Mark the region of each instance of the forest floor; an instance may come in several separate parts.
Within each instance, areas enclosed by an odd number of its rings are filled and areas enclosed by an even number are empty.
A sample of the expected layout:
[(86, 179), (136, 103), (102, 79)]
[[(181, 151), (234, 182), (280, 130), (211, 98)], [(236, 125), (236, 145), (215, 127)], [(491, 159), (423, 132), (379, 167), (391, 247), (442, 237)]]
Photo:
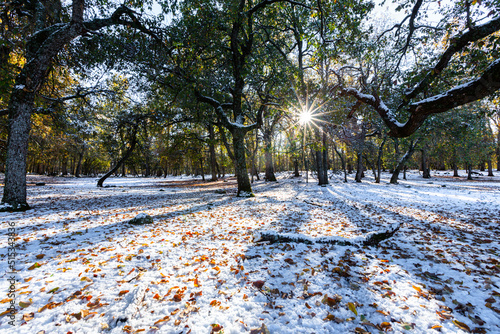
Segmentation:
[[(399, 185), (388, 185), (389, 174), (383, 174), (382, 184), (374, 184), (368, 176), (363, 183), (343, 183), (339, 175), (333, 176), (330, 185), (320, 188), (313, 179), (293, 178), (288, 174), (281, 174), (278, 183), (254, 182), (255, 198), (235, 198), (235, 179), (211, 183), (189, 178), (110, 178), (104, 183), (109, 187), (97, 188), (95, 178), (73, 178), (29, 176), (28, 197), (32, 210), (22, 213), (0, 213), (0, 313), (14, 303), (18, 311), (13, 328), (5, 311), (0, 318), (0, 332), (5, 333), (219, 333), (358, 333), (500, 333), (500, 177), (479, 176), (474, 181), (456, 180), (443, 171), (426, 180), (413, 170)], [(372, 231), (381, 231), (395, 223), (402, 223), (401, 229), (378, 247), (342, 246), (291, 243), (265, 244), (253, 238), (259, 232), (271, 230), (315, 237), (328, 236), (361, 237)], [(7, 262), (8, 223), (14, 224), (18, 235), (15, 274), (11, 274)], [(154, 224), (137, 226), (126, 222), (141, 212), (153, 216)], [(13, 275), (17, 278), (15, 299), (8, 299), (9, 280)]]

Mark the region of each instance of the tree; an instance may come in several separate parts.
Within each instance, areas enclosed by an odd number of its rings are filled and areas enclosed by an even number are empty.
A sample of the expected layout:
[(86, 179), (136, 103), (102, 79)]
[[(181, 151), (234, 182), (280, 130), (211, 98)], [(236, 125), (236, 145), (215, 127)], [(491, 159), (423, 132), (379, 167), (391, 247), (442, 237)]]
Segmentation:
[[(431, 26), (423, 21), (426, 16), (422, 0), (418, 0), (413, 5), (410, 12), (403, 21), (384, 31), (379, 38), (394, 31), (395, 37), (394, 51), (400, 55), (392, 70), (379, 73), (375, 81), (380, 82), (380, 78), (385, 79), (384, 86), (388, 89), (392, 89), (397, 99), (389, 99), (390, 103), (386, 103), (378, 91), (381, 86), (372, 85), (361, 89), (345, 86), (341, 73), (337, 72), (342, 95), (351, 96), (360, 102), (371, 106), (379, 115), (389, 129), (389, 134), (394, 137), (407, 137), (413, 133), (432, 115), (446, 112), (460, 106), (492, 96), (500, 89), (500, 55), (497, 50), (498, 40), (495, 35), (500, 29), (500, 16), (498, 12), (498, 2), (472, 2), (479, 6), (475, 11), (470, 2), (457, 2), (447, 9), (451, 14), (444, 17), (437, 26)], [(431, 40), (440, 41), (446, 46), (439, 56), (432, 59), (433, 65), (427, 70), (414, 72), (408, 71), (408, 76), (396, 77), (401, 61), (410, 50), (414, 50)], [(454, 72), (458, 64), (463, 68), (473, 68), (474, 72)], [(402, 0), (399, 10), (408, 9), (410, 2)], [(485, 12), (491, 19), (487, 22), (478, 24)], [(407, 120), (403, 123), (397, 122), (398, 114), (406, 115)], [(443, 84), (451, 78), (454, 85), (450, 88)], [(452, 37), (444, 33), (451, 30), (455, 33)], [(477, 65), (468, 67), (463, 65), (464, 62)], [(393, 88), (394, 82), (399, 83)], [(458, 17), (459, 21), (454, 20)]]
[[(26, 199), (26, 162), (31, 116), (33, 114), (35, 97), (47, 78), (53, 60), (67, 44), (76, 38), (87, 34), (91, 34), (106, 27), (121, 25), (137, 29), (149, 35), (156, 36), (152, 31), (144, 27), (131, 9), (123, 5), (115, 9), (109, 17), (89, 20), (84, 20), (84, 13), (86, 6), (84, 0), (72, 0), (72, 18), (62, 16), (51, 18), (44, 1), (34, 0), (19, 4), (18, 11), (20, 16), (27, 14), (34, 19), (33, 31), (26, 43), (24, 52), (25, 64), (17, 76), (9, 98), (8, 109), (9, 126), (4, 194), (2, 200), (2, 210), (24, 210), (29, 209)], [(61, 1), (57, 1), (60, 7)]]

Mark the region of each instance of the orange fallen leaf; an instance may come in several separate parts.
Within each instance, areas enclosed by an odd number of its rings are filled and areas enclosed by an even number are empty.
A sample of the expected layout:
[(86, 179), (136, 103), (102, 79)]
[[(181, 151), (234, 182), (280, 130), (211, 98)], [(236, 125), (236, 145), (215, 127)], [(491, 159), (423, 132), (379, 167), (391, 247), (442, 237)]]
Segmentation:
[(118, 295), (121, 296), (128, 293), (130, 291), (128, 290), (123, 290), (121, 291), (120, 291)]
[(153, 324), (155, 325), (159, 324), (163, 322), (169, 321), (170, 319), (170, 318), (168, 315), (163, 318), (158, 320)]

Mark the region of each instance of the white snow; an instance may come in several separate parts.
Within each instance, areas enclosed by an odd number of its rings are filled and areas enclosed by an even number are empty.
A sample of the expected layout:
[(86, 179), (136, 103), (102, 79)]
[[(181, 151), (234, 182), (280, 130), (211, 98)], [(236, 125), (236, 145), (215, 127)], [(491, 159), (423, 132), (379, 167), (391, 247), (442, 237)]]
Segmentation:
[[(474, 181), (452, 178), (450, 172), (433, 173), (433, 179), (424, 179), (413, 170), (399, 185), (389, 185), (389, 174), (384, 174), (380, 184), (373, 183), (368, 171), (363, 183), (343, 183), (341, 175), (333, 176), (328, 187), (319, 187), (311, 177), (308, 183), (283, 173), (277, 183), (254, 182), (253, 187), (256, 197), (247, 198), (235, 197), (236, 185), (233, 177), (227, 182), (191, 182), (192, 178), (110, 178), (105, 183), (112, 187), (96, 188), (96, 178), (54, 178), (28, 176), (28, 184), (43, 180), (45, 187), (28, 186), (29, 203), (33, 209), (23, 213), (0, 213), (0, 229), (3, 233), (0, 243), (0, 313), (11, 304), (8, 298), (7, 231), (9, 222), (14, 222), (18, 233), (16, 263), (18, 282), (15, 301), (18, 309), (15, 328), (8, 324), (8, 317), (0, 316), (0, 332), (5, 333), (109, 333), (210, 333), (217, 323), (225, 333), (246, 333), (265, 324), (271, 333), (354, 333), (357, 327), (371, 333), (390, 331), (397, 333), (464, 333), (463, 324), (476, 332), (500, 333), (500, 246), (498, 236), (500, 228), (500, 177), (480, 176)], [(375, 247), (255, 243), (253, 236), (266, 231), (317, 238), (345, 238), (361, 241), (374, 231), (381, 231), (403, 222), (403, 226), (392, 238)], [(152, 225), (134, 226), (125, 223), (139, 213), (149, 214), (155, 219)]]

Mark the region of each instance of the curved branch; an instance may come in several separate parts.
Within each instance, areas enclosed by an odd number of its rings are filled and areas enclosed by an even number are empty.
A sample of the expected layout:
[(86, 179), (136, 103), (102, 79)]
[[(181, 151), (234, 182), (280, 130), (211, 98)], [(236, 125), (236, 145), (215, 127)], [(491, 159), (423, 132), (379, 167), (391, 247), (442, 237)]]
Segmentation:
[(384, 122), (390, 130), (389, 135), (393, 137), (408, 137), (416, 131), (430, 115), (445, 112), (462, 105), (482, 99), (492, 94), (500, 89), (500, 58), (491, 63), (480, 77), (467, 83), (453, 88), (442, 94), (431, 97), (412, 104), (408, 108), (410, 115), (407, 121), (403, 124), (397, 121), (393, 112), (384, 103), (381, 99), (373, 95), (364, 94), (354, 88), (343, 88), (340, 94), (354, 97), (358, 100), (373, 107), (381, 117)]
[(425, 89), (428, 85), (432, 83), (437, 76), (447, 67), (453, 55), (461, 50), (470, 43), (477, 41), (499, 30), (500, 30), (500, 17), (476, 27), (472, 30), (469, 30), (460, 36), (450, 39), (450, 45), (442, 55), (438, 62), (416, 86), (405, 94), (405, 99), (402, 104), (398, 108), (398, 110), (402, 108), (408, 104), (412, 98), (416, 96)]

